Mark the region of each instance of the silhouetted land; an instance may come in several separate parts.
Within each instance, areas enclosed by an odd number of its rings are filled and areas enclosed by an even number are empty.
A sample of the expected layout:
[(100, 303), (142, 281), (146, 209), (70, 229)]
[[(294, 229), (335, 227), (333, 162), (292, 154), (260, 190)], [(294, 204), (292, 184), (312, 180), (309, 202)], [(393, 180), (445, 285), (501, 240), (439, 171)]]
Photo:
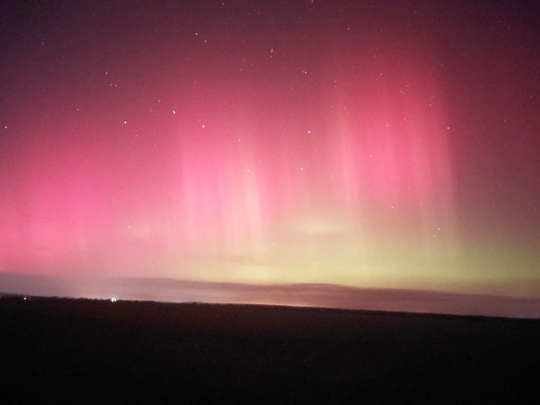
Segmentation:
[(190, 304), (38, 298), (9, 297), (0, 298), (0, 374), (2, 403), (43, 402), (48, 399), (108, 403), (190, 403), (235, 401), (286, 403), (312, 402), (323, 403), (472, 403), (540, 403), (540, 320), (469, 317), (264, 306)]

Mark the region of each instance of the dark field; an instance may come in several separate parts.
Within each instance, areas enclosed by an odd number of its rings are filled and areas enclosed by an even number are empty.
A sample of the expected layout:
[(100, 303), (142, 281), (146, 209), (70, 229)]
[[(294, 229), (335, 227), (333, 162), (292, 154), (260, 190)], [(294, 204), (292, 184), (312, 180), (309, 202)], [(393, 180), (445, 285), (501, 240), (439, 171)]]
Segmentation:
[(166, 402), (189, 403), (237, 401), (284, 403), (403, 403), (540, 403), (540, 320), (469, 317), (259, 306), (191, 304), (37, 298), (5, 297), (0, 300), (0, 371), (2, 403), (42, 402), (48, 399), (80, 402), (161, 403)]

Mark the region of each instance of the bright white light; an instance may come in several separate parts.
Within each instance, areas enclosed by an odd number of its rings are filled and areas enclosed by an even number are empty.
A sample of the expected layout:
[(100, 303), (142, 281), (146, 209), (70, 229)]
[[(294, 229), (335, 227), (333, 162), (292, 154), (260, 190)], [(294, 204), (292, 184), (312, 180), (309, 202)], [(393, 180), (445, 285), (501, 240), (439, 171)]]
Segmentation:
[(115, 302), (117, 301), (117, 298), (111, 298), (110, 301), (114, 303)]

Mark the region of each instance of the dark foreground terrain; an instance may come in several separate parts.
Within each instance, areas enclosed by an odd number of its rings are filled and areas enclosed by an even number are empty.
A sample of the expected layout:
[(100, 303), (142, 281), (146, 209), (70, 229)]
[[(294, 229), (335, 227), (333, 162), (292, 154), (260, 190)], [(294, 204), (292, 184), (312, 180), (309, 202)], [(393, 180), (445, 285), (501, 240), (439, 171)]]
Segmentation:
[(511, 319), (371, 312), (262, 306), (186, 304), (39, 298), (4, 297), (0, 301), (0, 378), (2, 403), (42, 403), (46, 400), (105, 403), (223, 403), (227, 401), (286, 403), (483, 403), (540, 403), (540, 321)]

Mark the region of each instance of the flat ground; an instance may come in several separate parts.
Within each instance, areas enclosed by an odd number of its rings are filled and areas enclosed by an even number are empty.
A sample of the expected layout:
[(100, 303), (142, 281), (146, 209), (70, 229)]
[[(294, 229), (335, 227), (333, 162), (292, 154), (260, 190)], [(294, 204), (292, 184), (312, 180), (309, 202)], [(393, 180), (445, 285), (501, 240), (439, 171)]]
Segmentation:
[(0, 300), (0, 380), (3, 403), (69, 400), (74, 402), (166, 403), (222, 403), (226, 401), (285, 403), (478, 403), (540, 403), (540, 321), (511, 319), (264, 306), (185, 304), (40, 298), (5, 297)]

